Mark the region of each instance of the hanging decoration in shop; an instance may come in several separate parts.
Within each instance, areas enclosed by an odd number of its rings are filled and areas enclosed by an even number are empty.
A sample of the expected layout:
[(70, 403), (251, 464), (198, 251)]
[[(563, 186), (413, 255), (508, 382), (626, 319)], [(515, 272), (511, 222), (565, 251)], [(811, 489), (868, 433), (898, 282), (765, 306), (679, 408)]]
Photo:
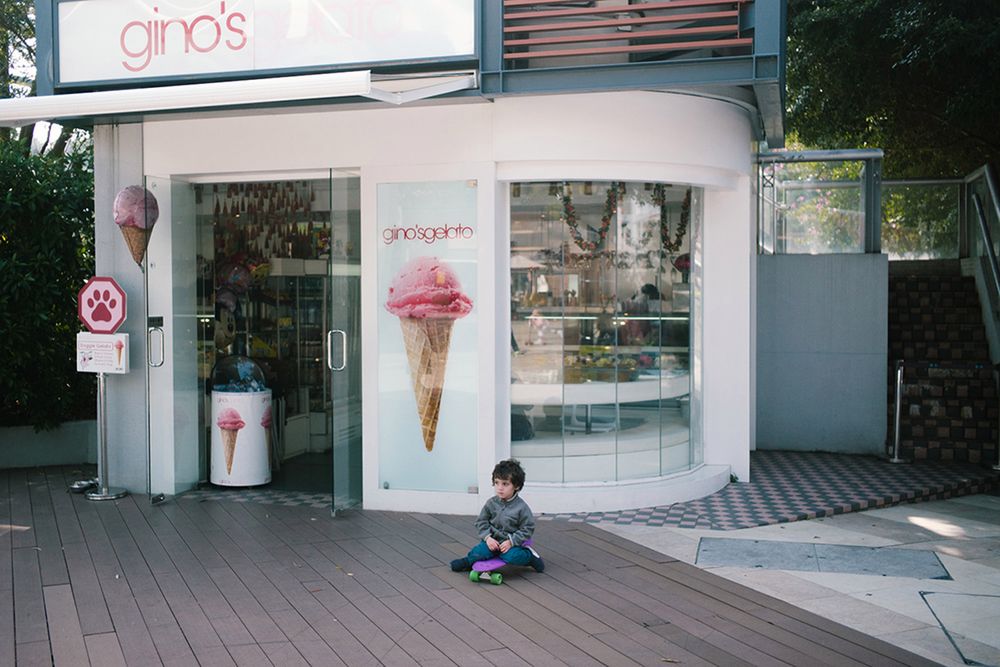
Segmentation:
[[(572, 189), (569, 183), (563, 183), (561, 188), (554, 185), (550, 187), (550, 192), (561, 200), (563, 208), (563, 218), (569, 229), (570, 235), (576, 245), (583, 251), (593, 254), (604, 245), (613, 219), (617, 212), (620, 199), (625, 195), (625, 182), (612, 182), (607, 191), (600, 227), (595, 230), (599, 236), (596, 240), (586, 239), (580, 229), (580, 224), (572, 198)], [(687, 189), (681, 207), (680, 219), (673, 235), (671, 232), (665, 185), (659, 183), (653, 185), (650, 197), (652, 202), (659, 209), (660, 257), (675, 253), (681, 248), (690, 221), (691, 189)], [(644, 248), (656, 232), (656, 227), (651, 227), (642, 233), (638, 245), (633, 246), (630, 230), (624, 229), (627, 244), (637, 248)]]
[(275, 257), (308, 259), (325, 257), (331, 250), (330, 229), (324, 215), (315, 211), (316, 203), (316, 192), (309, 181), (285, 181), (280, 182), (240, 183), (213, 186), (213, 217), (217, 229), (215, 255), (226, 257), (243, 256), (247, 267), (253, 272), (255, 280), (262, 278), (268, 259)]
[(113, 205), (114, 222), (118, 227), (134, 260), (141, 269), (151, 233), (159, 215), (158, 203), (154, 195), (141, 185), (130, 185), (117, 192)]
[(666, 253), (675, 253), (680, 249), (690, 221), (691, 195), (691, 188), (687, 189), (681, 205), (680, 219), (673, 239), (671, 239), (669, 220), (667, 213), (666, 190), (664, 184), (656, 184), (653, 188), (651, 197), (654, 204), (658, 206), (660, 210), (659, 225), (662, 251)]
[(598, 237), (597, 241), (585, 239), (580, 229), (576, 211), (572, 201), (572, 191), (569, 183), (563, 183), (561, 188), (550, 188), (550, 192), (555, 192), (555, 196), (560, 198), (563, 206), (564, 220), (569, 228), (569, 232), (575, 244), (582, 250), (589, 253), (593, 253), (605, 243), (610, 227), (611, 221), (617, 212), (619, 197), (625, 195), (625, 184), (621, 182), (612, 182), (607, 191), (600, 227), (597, 229)]

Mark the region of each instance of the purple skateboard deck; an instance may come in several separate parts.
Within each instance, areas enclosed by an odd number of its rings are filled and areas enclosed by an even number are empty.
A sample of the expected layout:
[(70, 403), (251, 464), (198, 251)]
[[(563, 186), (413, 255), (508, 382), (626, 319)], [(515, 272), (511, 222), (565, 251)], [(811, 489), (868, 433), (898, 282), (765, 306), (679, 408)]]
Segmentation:
[[(499, 558), (491, 558), (473, 563), (469, 579), (475, 582), (483, 580), (487, 580), (496, 585), (501, 584), (503, 580), (502, 573), (495, 571), (509, 564)], [(527, 539), (521, 546), (528, 548), (537, 557), (537, 552), (531, 547), (532, 541)]]

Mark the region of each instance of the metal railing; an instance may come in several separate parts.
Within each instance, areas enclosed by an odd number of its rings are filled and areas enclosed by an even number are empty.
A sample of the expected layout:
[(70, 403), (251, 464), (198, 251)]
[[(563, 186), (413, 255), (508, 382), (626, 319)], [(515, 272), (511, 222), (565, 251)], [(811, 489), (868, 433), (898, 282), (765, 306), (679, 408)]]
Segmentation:
[(883, 153), (880, 149), (855, 150), (773, 151), (758, 154), (758, 254), (798, 254), (877, 253), (881, 251), (880, 222), (881, 196), (881, 168)]

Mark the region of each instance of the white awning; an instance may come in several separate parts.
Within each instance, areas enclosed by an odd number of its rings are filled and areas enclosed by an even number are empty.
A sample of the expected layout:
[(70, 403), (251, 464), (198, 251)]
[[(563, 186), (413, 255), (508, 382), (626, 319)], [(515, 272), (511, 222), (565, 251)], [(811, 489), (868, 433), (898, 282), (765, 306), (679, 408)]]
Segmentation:
[(476, 72), (448, 73), (441, 75), (383, 79), (373, 82), (371, 71), (358, 71), (166, 86), (19, 98), (0, 100), (0, 126), (17, 127), (43, 121), (55, 121), (154, 112), (205, 109), (356, 96), (397, 104), (477, 87)]

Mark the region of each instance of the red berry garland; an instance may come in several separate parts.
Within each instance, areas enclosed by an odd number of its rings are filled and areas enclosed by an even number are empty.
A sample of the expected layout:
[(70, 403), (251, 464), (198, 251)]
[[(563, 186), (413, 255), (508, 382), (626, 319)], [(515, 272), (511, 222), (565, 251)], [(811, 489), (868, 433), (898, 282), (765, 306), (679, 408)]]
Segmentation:
[(611, 221), (617, 211), (618, 197), (625, 194), (625, 186), (623, 182), (612, 182), (607, 192), (600, 228), (598, 230), (598, 241), (593, 241), (585, 239), (579, 229), (579, 222), (572, 201), (571, 186), (567, 183), (562, 183), (561, 194), (558, 189), (555, 194), (562, 200), (565, 221), (569, 228), (569, 233), (578, 247), (586, 252), (592, 253), (604, 244), (610, 228)]

